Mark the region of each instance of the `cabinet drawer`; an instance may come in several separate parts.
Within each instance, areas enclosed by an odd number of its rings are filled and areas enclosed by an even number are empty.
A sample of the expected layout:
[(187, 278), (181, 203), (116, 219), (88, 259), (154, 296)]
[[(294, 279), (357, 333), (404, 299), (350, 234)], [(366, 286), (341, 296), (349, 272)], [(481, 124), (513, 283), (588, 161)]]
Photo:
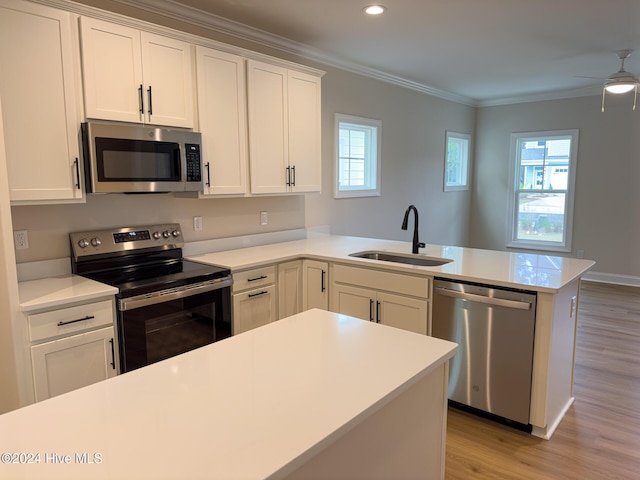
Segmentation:
[(111, 299), (98, 302), (76, 306), (30, 315), (28, 317), (30, 337), (31, 341), (36, 341), (63, 335), (67, 335), (104, 325), (113, 325), (114, 319), (113, 302)]
[(234, 279), (233, 290), (234, 293), (248, 289), (254, 289), (266, 285), (275, 283), (276, 273), (276, 269), (275, 265), (269, 265), (271, 266), (262, 267), (232, 274)]
[(429, 277), (408, 275), (374, 269), (354, 267), (345, 265), (335, 264), (332, 271), (333, 278), (333, 282), (344, 283), (407, 295), (428, 299), (429, 297)]

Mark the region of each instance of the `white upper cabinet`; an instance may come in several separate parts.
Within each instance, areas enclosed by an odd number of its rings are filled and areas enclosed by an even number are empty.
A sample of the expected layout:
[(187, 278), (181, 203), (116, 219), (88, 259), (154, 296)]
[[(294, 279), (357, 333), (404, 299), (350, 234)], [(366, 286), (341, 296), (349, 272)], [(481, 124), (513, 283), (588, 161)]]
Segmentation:
[(81, 185), (82, 171), (79, 162), (79, 144), (78, 133), (80, 121), (78, 96), (79, 91), (78, 40), (72, 27), (75, 17), (67, 12), (20, 0), (3, 0), (0, 6), (0, 95), (2, 99), (2, 115), (11, 202), (18, 204), (41, 203), (61, 203), (83, 201), (84, 197)]
[(192, 128), (194, 124), (192, 47), (189, 43), (82, 16), (81, 20), (82, 64), (84, 83), (85, 111), (86, 117), (90, 118)]
[(196, 68), (199, 129), (202, 135), (202, 155), (204, 167), (204, 196), (213, 195), (243, 195), (247, 193), (247, 172), (248, 168), (247, 145), (246, 92), (244, 59), (240, 56), (219, 51), (209, 48), (196, 46)]
[(248, 90), (249, 142), (251, 181), (251, 194), (268, 194), (292, 192), (309, 192), (320, 191), (320, 77), (300, 73), (278, 66), (248, 59), (247, 65)]
[(321, 89), (320, 78), (304, 73), (288, 70), (288, 112), (289, 132), (288, 139), (289, 163), (294, 169), (291, 190), (298, 193), (311, 192), (319, 192), (321, 188)]

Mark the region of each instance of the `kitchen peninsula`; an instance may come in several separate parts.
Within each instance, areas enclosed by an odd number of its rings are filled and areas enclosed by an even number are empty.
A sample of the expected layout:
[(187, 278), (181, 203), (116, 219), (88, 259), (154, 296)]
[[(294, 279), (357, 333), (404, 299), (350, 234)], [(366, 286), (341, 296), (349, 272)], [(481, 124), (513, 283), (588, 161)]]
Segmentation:
[(448, 362), (458, 347), (453, 343), (362, 321), (342, 315), (313, 309), (260, 328), (128, 373), (0, 416), (0, 452), (4, 452), (0, 470), (1, 478), (95, 478), (210, 478), (229, 479), (361, 477), (366, 478), (444, 478), (444, 454), (446, 429)]
[(424, 319), (424, 325), (396, 325), (428, 334), (432, 333), (430, 322), (433, 278), (440, 278), (531, 291), (537, 293), (530, 414), (529, 422), (534, 435), (549, 439), (573, 401), (573, 376), (578, 304), (581, 276), (594, 266), (594, 261), (531, 253), (493, 251), (452, 246), (428, 245), (420, 251), (420, 255), (453, 260), (440, 266), (429, 267), (355, 257), (350, 254), (366, 251), (381, 251), (407, 254), (411, 253), (411, 243), (358, 237), (321, 235), (299, 240), (210, 253), (206, 253), (206, 246), (185, 247), (185, 252), (192, 260), (224, 266), (231, 269), (234, 276), (248, 272), (259, 272), (258, 279), (271, 275), (266, 269), (289, 264), (298, 260), (324, 263), (327, 267), (322, 279), (322, 285), (331, 295), (330, 310), (372, 320), (377, 309), (368, 305), (378, 305), (379, 300), (365, 299), (361, 304), (363, 313), (357, 316), (350, 308), (343, 308), (339, 300), (355, 291), (352, 298), (364, 291), (371, 298), (384, 298), (405, 299), (412, 305), (400, 305), (401, 315), (392, 315), (394, 321), (413, 310)]

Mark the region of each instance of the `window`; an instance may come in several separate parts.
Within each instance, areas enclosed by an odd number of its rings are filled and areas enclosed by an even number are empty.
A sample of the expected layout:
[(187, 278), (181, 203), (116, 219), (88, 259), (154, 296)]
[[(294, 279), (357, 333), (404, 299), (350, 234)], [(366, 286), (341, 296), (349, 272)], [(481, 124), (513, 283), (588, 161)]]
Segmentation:
[(380, 196), (380, 181), (381, 163), (380, 159), (381, 145), (381, 121), (339, 114), (335, 115), (336, 160), (336, 173), (334, 198), (376, 196)]
[(571, 241), (576, 161), (578, 141), (578, 130), (573, 130), (561, 131), (520, 133), (511, 135), (511, 154), (512, 162), (510, 215), (510, 239), (507, 246), (544, 250), (571, 251)]
[(444, 180), (444, 191), (451, 191), (468, 190), (469, 186), (469, 163), (470, 135), (452, 132), (446, 132), (446, 146), (445, 157)]

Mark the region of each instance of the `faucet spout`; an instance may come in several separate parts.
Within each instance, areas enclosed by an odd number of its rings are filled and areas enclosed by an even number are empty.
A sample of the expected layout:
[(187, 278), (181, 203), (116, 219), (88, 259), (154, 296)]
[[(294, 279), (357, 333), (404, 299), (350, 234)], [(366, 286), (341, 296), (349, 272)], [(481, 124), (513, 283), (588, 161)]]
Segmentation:
[(419, 253), (419, 248), (426, 247), (424, 243), (419, 242), (418, 229), (419, 219), (418, 210), (414, 205), (410, 205), (405, 212), (403, 222), (401, 228), (403, 230), (408, 230), (408, 220), (410, 212), (413, 211), (415, 216), (414, 225), (413, 239), (412, 246), (412, 253), (415, 254)]

